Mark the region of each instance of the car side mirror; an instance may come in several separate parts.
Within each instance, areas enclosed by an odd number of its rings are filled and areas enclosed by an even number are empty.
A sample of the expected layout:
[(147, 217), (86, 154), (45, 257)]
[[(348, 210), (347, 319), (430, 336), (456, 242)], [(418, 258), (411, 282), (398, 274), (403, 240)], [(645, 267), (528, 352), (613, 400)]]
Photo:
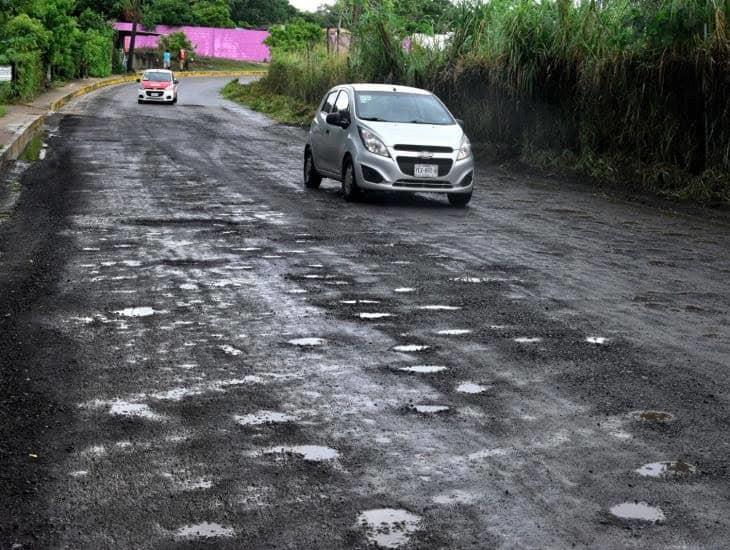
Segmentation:
[(351, 123), (349, 116), (339, 112), (334, 113), (327, 114), (326, 120), (327, 124), (341, 127), (341, 128), (345, 129), (349, 127)]
[(465, 129), (465, 123), (463, 119), (456, 119), (456, 121), (461, 128), (464, 129)]
[(136, 81), (138, 83), (142, 82), (141, 81), (140, 78), (137, 78)]
[(179, 80), (178, 79), (174, 79), (174, 84), (179, 84)]

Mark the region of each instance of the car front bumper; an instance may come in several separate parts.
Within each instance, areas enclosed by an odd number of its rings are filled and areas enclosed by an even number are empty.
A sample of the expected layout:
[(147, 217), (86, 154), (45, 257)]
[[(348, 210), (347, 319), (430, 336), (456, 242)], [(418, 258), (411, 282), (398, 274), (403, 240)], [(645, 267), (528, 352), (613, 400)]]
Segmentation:
[(175, 92), (173, 91), (163, 90), (161, 95), (151, 95), (156, 93), (155, 91), (145, 90), (138, 90), (138, 98), (140, 101), (151, 102), (171, 102), (174, 100)]
[(356, 167), (357, 184), (361, 189), (382, 191), (463, 194), (472, 193), (474, 182), (474, 166), (473, 157), (458, 161), (454, 161), (456, 155), (450, 156), (441, 156), (431, 159), (416, 159), (408, 156), (409, 161), (414, 160), (419, 163), (426, 164), (432, 162), (452, 160), (450, 169), (441, 171), (437, 177), (429, 178), (422, 178), (416, 177), (403, 170), (394, 157), (384, 157), (367, 152), (361, 152)]

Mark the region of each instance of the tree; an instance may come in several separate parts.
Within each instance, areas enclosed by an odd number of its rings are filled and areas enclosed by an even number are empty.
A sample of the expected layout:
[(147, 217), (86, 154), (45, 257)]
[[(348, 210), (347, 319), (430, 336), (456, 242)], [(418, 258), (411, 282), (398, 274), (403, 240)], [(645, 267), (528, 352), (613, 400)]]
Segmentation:
[(322, 41), (323, 37), (323, 32), (319, 25), (299, 19), (285, 25), (274, 26), (270, 30), (270, 35), (264, 43), (272, 48), (287, 51), (305, 50)]
[(175, 32), (168, 35), (161, 37), (158, 46), (160, 52), (168, 51), (171, 52), (177, 52), (184, 48), (191, 56), (195, 53), (194, 46), (189, 40), (184, 32)]
[(230, 0), (231, 10), (231, 17), (242, 26), (263, 27), (267, 27), (274, 24), (283, 24), (301, 16), (301, 13), (286, 0)]
[(191, 3), (187, 0), (155, 0), (150, 6), (147, 12), (145, 20), (153, 24), (176, 25), (189, 25), (196, 22)]
[(194, 23), (197, 25), (213, 27), (225, 27), (230, 28), (236, 26), (231, 18), (231, 12), (229, 4), (226, 0), (198, 0), (193, 5), (192, 10)]

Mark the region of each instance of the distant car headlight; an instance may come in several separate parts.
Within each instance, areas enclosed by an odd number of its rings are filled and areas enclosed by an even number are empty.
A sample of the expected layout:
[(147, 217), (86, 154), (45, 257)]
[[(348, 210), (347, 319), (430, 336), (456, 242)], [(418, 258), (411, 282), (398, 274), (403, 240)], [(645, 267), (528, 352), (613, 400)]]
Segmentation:
[(457, 161), (464, 160), (472, 156), (472, 151), (470, 142), (468, 138), (464, 135), (459, 151), (457, 158)]
[(388, 150), (384, 143), (373, 133), (365, 128), (359, 127), (359, 134), (364, 145), (368, 151), (379, 156), (390, 157)]

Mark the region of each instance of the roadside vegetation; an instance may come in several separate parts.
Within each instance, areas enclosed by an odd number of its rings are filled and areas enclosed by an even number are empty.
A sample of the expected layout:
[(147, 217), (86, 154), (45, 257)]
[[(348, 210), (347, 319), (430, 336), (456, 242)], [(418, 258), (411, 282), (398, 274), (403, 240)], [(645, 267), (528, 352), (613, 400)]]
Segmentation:
[[(353, 44), (348, 56), (335, 57), (306, 39), (297, 48), (275, 46), (269, 76), (242, 94), (283, 96), (290, 98), (293, 105), (314, 105), (332, 84), (353, 81), (400, 83), (433, 89), (465, 123), (474, 141), (496, 145), (534, 164), (575, 169), (603, 180), (679, 198), (709, 203), (730, 203), (730, 28), (730, 0), (656, 0), (649, 2), (634, 0), (541, 0), (513, 0), (469, 1), (454, 5), (426, 0), (340, 1), (331, 8), (353, 32)], [(428, 29), (430, 33), (449, 30), (453, 33), (442, 48), (420, 46), (417, 38), (408, 49), (403, 42)]]
[(4, 116), (5, 116), (6, 112), (6, 108), (4, 105), (0, 104), (0, 118)]

